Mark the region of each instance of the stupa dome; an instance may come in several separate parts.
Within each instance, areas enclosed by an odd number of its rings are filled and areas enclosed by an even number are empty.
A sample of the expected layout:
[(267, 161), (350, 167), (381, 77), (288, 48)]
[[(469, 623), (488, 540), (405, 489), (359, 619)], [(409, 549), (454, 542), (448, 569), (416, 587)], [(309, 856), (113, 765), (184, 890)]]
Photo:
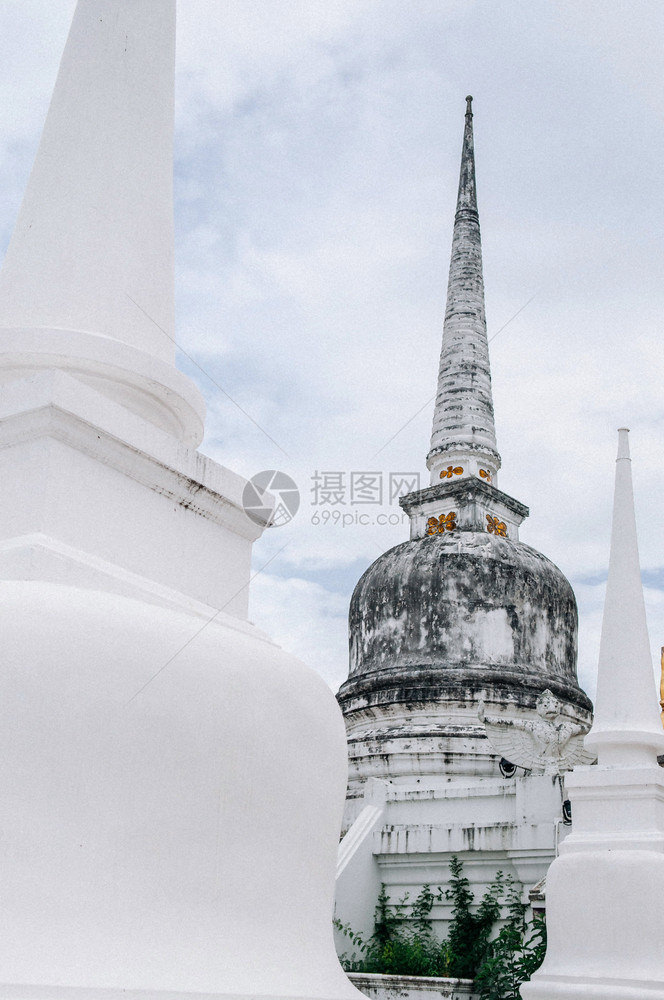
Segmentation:
[(374, 707), (403, 705), (413, 710), (435, 703), (448, 720), (454, 710), (484, 702), (505, 708), (534, 709), (537, 696), (547, 687), (586, 720), (592, 704), (579, 687), (576, 676), (577, 610), (573, 590), (562, 572), (542, 554), (523, 543), (484, 532), (456, 531), (409, 540), (387, 551), (370, 566), (356, 586), (350, 605), (350, 672), (338, 695), (347, 717), (357, 711), (368, 717)]
[(331, 919), (338, 826), (345, 789), (345, 746), (343, 724), (331, 692), (319, 676), (279, 648), (249, 623), (220, 612), (214, 621), (116, 594), (37, 581), (0, 581), (0, 598), (5, 624), (0, 645), (3, 749), (2, 792), (5, 805), (1, 968), (4, 982), (58, 984), (85, 989), (90, 981), (113, 997), (137, 990), (187, 994), (355, 997), (333, 953)]

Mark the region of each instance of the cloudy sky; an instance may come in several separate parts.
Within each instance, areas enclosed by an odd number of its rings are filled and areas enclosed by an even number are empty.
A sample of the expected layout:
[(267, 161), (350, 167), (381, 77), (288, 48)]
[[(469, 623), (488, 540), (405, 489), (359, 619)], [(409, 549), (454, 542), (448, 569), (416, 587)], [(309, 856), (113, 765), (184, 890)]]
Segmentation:
[[(556, 561), (575, 587), (580, 609), (580, 679), (593, 695), (608, 547), (617, 427), (630, 426), (640, 545), (653, 654), (664, 644), (663, 421), (664, 92), (661, 73), (664, 9), (661, 0), (192, 0), (179, 3), (176, 152), (176, 285), (181, 366), (198, 383), (209, 405), (204, 452), (248, 477), (264, 469), (282, 469), (296, 480), (303, 500), (291, 523), (268, 531), (256, 546), (251, 616), (285, 646), (319, 670), (336, 689), (347, 671), (346, 616), (350, 594), (361, 573), (380, 553), (409, 535), (396, 504), (389, 502), (390, 476), (419, 474), (425, 483), (466, 94), (474, 95), (476, 161), (498, 442), (504, 463), (499, 486), (532, 509), (521, 538)], [(32, 161), (74, 5), (73, 0), (0, 0), (0, 250), (4, 253)], [(383, 503), (352, 504), (352, 473), (381, 475)], [(336, 482), (338, 504), (322, 503), (321, 486)]]

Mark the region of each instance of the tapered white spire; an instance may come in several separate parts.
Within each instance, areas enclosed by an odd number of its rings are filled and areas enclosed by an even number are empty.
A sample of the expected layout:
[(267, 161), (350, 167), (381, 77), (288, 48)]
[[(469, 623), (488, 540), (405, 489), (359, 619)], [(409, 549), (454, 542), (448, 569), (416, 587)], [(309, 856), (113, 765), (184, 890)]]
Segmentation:
[(94, 378), (103, 391), (193, 444), (202, 439), (201, 407), (194, 390), (175, 370), (173, 247), (173, 157), (175, 0), (78, 0), (36, 159), (0, 277), (0, 351), (13, 357), (0, 359), (0, 364), (15, 369), (17, 353), (23, 368), (43, 368), (45, 359)]
[(437, 483), (441, 471), (450, 464), (463, 469), (462, 476), (477, 476), (482, 468), (483, 478), (491, 481), (501, 464), (496, 444), (485, 312), (480, 229), (476, 195), (473, 133), (472, 97), (466, 97), (467, 104), (459, 184), (448, 285), (446, 310), (430, 451), (427, 460), (433, 485)]
[(55, 327), (99, 333), (122, 340), (168, 361), (174, 358), (172, 158), (174, 89), (175, 0), (135, 0), (130, 4), (112, 0), (81, 0), (76, 8), (37, 156), (0, 278), (0, 320), (3, 326)]
[(664, 752), (664, 739), (654, 678), (640, 570), (633, 496), (628, 430), (620, 428), (617, 456), (610, 558), (600, 648), (597, 695), (594, 724), (585, 744), (597, 752), (599, 765), (618, 766), (653, 762), (655, 755)]
[(597, 766), (576, 767), (565, 779), (565, 789), (571, 803), (573, 830), (560, 844), (560, 853), (548, 870), (546, 891), (547, 952), (543, 963), (521, 990), (524, 1000), (627, 1000), (664, 1000), (664, 955), (661, 944), (661, 922), (658, 918), (664, 897), (664, 773), (656, 758), (664, 749), (664, 741), (647, 632), (637, 544), (627, 429), (619, 430), (611, 547), (600, 651), (595, 722), (584, 744), (598, 754)]

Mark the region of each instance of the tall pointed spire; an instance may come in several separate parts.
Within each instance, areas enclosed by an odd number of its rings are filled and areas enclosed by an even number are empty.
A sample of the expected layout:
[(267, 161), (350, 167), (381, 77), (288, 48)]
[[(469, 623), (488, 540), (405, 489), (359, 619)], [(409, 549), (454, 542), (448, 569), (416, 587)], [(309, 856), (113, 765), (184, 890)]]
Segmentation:
[(653, 762), (657, 753), (664, 753), (664, 736), (658, 710), (658, 702), (654, 680), (640, 570), (633, 496), (628, 430), (620, 428), (617, 456), (610, 558), (601, 637), (595, 721), (585, 744), (597, 751), (599, 765), (618, 766)]
[(481, 476), (490, 482), (501, 465), (496, 443), (485, 313), (480, 227), (476, 196), (473, 132), (472, 97), (466, 97), (467, 104), (459, 184), (448, 285), (446, 310), (430, 451), (427, 460), (433, 486), (437, 483), (442, 470), (450, 465), (463, 468), (463, 476)]
[(59, 366), (84, 375), (106, 394), (194, 445), (202, 440), (202, 402), (192, 384), (175, 370), (173, 255), (173, 141), (176, 0), (78, 0), (38, 152), (0, 278), (0, 366), (15, 368), (18, 353), (23, 368), (38, 369), (58, 356)]
[(627, 429), (619, 429), (610, 558), (600, 648), (595, 722), (584, 743), (598, 754), (597, 765), (578, 766), (565, 777), (565, 790), (571, 803), (573, 826), (547, 873), (546, 916), (548, 942), (544, 962), (520, 991), (525, 1000), (579, 1000), (590, 996), (608, 1000), (664, 1000), (664, 964), (661, 945), (661, 925), (656, 918), (664, 896), (664, 773), (656, 758), (664, 749), (664, 734), (660, 723), (640, 575)]
[[(103, 0), (86, 0), (76, 8), (36, 160), (0, 278), (0, 317), (4, 326), (57, 327), (94, 332), (129, 342), (165, 360), (174, 360), (172, 159), (174, 90), (175, 2), (118, 4)], [(130, 299), (134, 299), (155, 321), (151, 322)], [(80, 52), (87, 51), (88, 59), (80, 60)]]

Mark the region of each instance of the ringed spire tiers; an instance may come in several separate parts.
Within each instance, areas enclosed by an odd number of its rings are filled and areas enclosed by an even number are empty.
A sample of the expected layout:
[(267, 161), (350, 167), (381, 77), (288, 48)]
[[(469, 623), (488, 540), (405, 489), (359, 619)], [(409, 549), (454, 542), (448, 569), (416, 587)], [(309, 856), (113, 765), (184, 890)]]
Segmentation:
[(442, 347), (430, 450), (427, 459), (432, 485), (436, 485), (449, 466), (462, 469), (457, 475), (463, 477), (481, 477), (491, 483), (501, 465), (496, 443), (485, 311), (480, 228), (476, 192), (473, 129), (472, 96), (467, 101), (457, 203), (453, 236)]

